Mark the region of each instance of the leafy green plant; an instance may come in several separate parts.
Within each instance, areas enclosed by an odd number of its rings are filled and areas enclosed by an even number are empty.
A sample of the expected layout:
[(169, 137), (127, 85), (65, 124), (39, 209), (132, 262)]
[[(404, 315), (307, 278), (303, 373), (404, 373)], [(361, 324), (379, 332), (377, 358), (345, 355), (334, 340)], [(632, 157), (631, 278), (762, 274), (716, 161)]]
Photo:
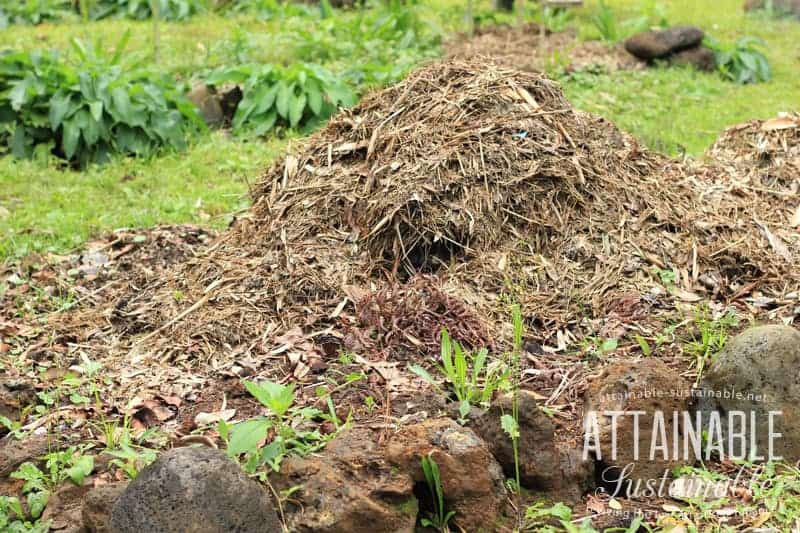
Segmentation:
[(543, 25), (549, 32), (561, 32), (565, 30), (567, 26), (574, 18), (574, 14), (571, 10), (561, 7), (545, 5), (541, 10), (539, 17), (539, 23)]
[(127, 39), (127, 35), (120, 42), (111, 58), (105, 55), (100, 42), (89, 48), (76, 39), (72, 44), (78, 60), (75, 64), (64, 61), (54, 53), (0, 53), (0, 152), (7, 151), (20, 158), (29, 158), (39, 151), (55, 154), (80, 167), (93, 162), (105, 162), (115, 153), (148, 156), (163, 147), (184, 148), (187, 134), (206, 128), (194, 106), (186, 99), (172, 79), (135, 67), (120, 64)]
[[(27, 498), (27, 506), (29, 517), (35, 520), (40, 518), (48, 502), (49, 497), (53, 490), (64, 481), (69, 480), (79, 486), (83, 484), (84, 480), (92, 471), (94, 467), (94, 458), (88, 455), (84, 455), (82, 450), (71, 447), (64, 450), (48, 454), (45, 458), (45, 471), (40, 470), (34, 463), (28, 462), (23, 463), (10, 477), (24, 481), (22, 492)], [(15, 509), (15, 513), (20, 519), (24, 516)]]
[(94, 20), (99, 20), (111, 17), (122, 17), (137, 20), (144, 20), (153, 17), (153, 3), (157, 3), (158, 16), (160, 20), (171, 21), (179, 21), (184, 20), (196, 14), (206, 12), (209, 8), (207, 0), (95, 0), (89, 13), (89, 17)]
[[(508, 371), (500, 368), (501, 365), (488, 365), (488, 350), (482, 349), (475, 354), (465, 351), (457, 341), (451, 340), (447, 330), (443, 327), (441, 335), (441, 364), (438, 368), (450, 384), (453, 393), (459, 404), (460, 413), (463, 419), (468, 414), (471, 405), (488, 405), (495, 391), (507, 383)], [(409, 370), (421, 377), (436, 388), (440, 388), (438, 383), (427, 370), (418, 365), (410, 365)]]
[[(293, 408), (295, 397), (294, 385), (283, 385), (269, 381), (258, 382), (244, 381), (245, 387), (269, 412), (271, 416), (263, 416), (231, 425), (221, 421), (218, 427), (220, 435), (227, 443), (227, 453), (232, 457), (245, 456), (245, 469), (253, 474), (262, 466), (267, 465), (277, 472), (284, 457), (291, 455), (304, 456), (320, 449), (336, 434), (323, 435), (317, 430), (302, 429), (311, 420), (317, 418), (326, 419), (326, 415), (317, 408)], [(268, 439), (268, 435), (272, 437), (271, 442), (264, 444)], [(334, 423), (338, 426), (338, 418)]]
[(772, 75), (769, 62), (763, 50), (765, 43), (762, 39), (750, 37), (742, 37), (732, 44), (725, 44), (710, 36), (705, 39), (704, 44), (714, 51), (717, 69), (725, 79), (741, 84), (764, 82), (769, 81)]
[(454, 511), (447, 511), (445, 507), (444, 496), (440, 472), (437, 463), (433, 458), (432, 452), (422, 457), (421, 462), (424, 476), (433, 502), (434, 510), (427, 517), (421, 518), (421, 525), (424, 527), (431, 527), (441, 532), (450, 532), (449, 523), (455, 515)]
[(34, 523), (26, 520), (25, 512), (21, 502), (17, 497), (7, 496), (0, 496), (0, 531), (11, 533), (21, 533), (25, 532), (32, 533), (46, 533), (50, 528), (50, 521), (44, 522), (34, 519)]
[(612, 9), (602, 0), (600, 0), (598, 11), (591, 16), (591, 21), (603, 40), (610, 43), (615, 43), (621, 38), (616, 16)]
[(295, 128), (312, 126), (331, 115), (340, 106), (349, 106), (355, 104), (355, 94), (340, 80), (326, 69), (314, 64), (297, 64), (287, 67), (268, 65), (247, 64), (227, 69), (221, 69), (211, 75), (207, 82), (213, 85), (225, 83), (237, 83), (242, 85), (243, 97), (236, 110), (232, 123), (234, 131), (246, 130), (261, 136), (279, 125)]
[(37, 25), (45, 22), (56, 21), (68, 15), (72, 12), (72, 2), (69, 0), (14, 0), (9, 2), (4, 2), (4, 5), (0, 6), (0, 29), (17, 24)]

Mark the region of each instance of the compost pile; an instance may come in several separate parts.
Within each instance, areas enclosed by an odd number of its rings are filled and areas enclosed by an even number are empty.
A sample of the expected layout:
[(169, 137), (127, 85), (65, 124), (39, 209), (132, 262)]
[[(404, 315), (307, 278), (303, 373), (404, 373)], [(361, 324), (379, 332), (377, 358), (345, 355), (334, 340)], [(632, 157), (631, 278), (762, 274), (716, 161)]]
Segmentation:
[(753, 186), (759, 186), (778, 194), (797, 195), (800, 190), (800, 113), (785, 113), (768, 120), (755, 120), (728, 128), (709, 150), (709, 155), (725, 164), (734, 166), (745, 179)]
[(730, 173), (718, 167), (693, 167), (648, 151), (605, 119), (573, 109), (554, 81), (477, 59), (448, 61), (421, 68), (398, 85), (367, 95), (357, 107), (339, 114), (291, 154), (268, 169), (253, 193), (254, 206), (204, 251), (166, 274), (129, 288), (98, 320), (97, 310), (71, 315), (71, 326), (82, 325), (77, 342), (103, 344), (105, 353), (119, 354), (135, 376), (155, 360), (200, 372), (268, 360), (301, 378), (312, 364), (308, 359), (342, 345), (371, 360), (432, 356), (442, 325), (467, 344), (502, 344), (508, 337), (508, 302), (519, 301), (543, 341), (562, 328), (588, 334), (586, 320), (604, 317), (623, 294), (647, 294), (661, 269), (675, 273), (671, 294), (690, 300), (731, 298), (754, 292), (780, 300), (800, 287), (798, 237), (784, 216), (789, 208), (758, 192), (730, 186)]

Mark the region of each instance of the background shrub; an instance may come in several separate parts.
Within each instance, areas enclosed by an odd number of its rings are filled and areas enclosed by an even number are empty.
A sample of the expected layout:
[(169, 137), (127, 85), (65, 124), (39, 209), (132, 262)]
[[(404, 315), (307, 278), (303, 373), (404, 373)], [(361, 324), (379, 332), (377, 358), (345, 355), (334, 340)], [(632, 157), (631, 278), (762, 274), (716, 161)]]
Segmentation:
[(81, 167), (91, 162), (105, 162), (114, 153), (148, 155), (163, 147), (183, 148), (189, 133), (203, 129), (204, 125), (195, 108), (184, 96), (173, 79), (133, 66), (122, 65), (120, 61), (125, 38), (112, 57), (103, 56), (99, 43), (90, 49), (78, 41), (72, 43), (79, 61), (70, 64), (53, 52), (7, 53), (0, 55), (0, 152), (9, 152), (18, 157), (29, 158), (37, 152), (51, 153)]

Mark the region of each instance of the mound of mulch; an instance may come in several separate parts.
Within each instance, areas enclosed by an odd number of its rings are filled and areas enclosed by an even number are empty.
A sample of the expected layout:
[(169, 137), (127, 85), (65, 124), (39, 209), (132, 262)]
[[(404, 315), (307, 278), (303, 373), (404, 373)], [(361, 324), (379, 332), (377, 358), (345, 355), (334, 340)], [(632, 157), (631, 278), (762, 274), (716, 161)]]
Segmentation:
[[(785, 225), (784, 207), (758, 191), (731, 187), (729, 172), (717, 167), (694, 167), (649, 151), (604, 119), (573, 109), (557, 84), (538, 74), (521, 72), (478, 57), (470, 61), (445, 61), (419, 69), (398, 85), (367, 95), (359, 105), (334, 117), (328, 125), (267, 171), (253, 192), (254, 207), (206, 249), (150, 282), (123, 290), (112, 305), (96, 308), (94, 317), (82, 315), (83, 325), (54, 321), (56, 327), (120, 368), (127, 380), (113, 392), (122, 395), (156, 387), (178, 396), (219, 372), (259, 372), (272, 378), (304, 379), (333, 355), (331, 346), (353, 351), (367, 360), (407, 361), (436, 357), (436, 338), (444, 325), (468, 344), (490, 344), (503, 348), (510, 335), (509, 302), (520, 302), (530, 330), (540, 343), (563, 344), (563, 332), (580, 339), (615, 313), (614, 304), (632, 294), (640, 298), (695, 302), (715, 299), (725, 303), (754, 294), (774, 308), (791, 305), (800, 286), (798, 233)], [(655, 296), (650, 291), (671, 270), (670, 285)]]
[(796, 196), (800, 190), (800, 113), (785, 113), (768, 120), (754, 120), (728, 128), (708, 151), (708, 155), (724, 165), (731, 165), (754, 186), (759, 186), (779, 194)]
[(542, 34), (540, 27), (535, 24), (525, 24), (519, 26), (497, 25), (476, 28), (474, 35), (461, 35), (444, 43), (445, 55), (450, 58), (459, 59), (469, 59), (478, 56), (487, 56), (497, 63), (507, 67), (532, 72), (549, 72), (556, 70), (567, 72), (588, 71), (614, 72), (620, 70), (641, 70), (648, 65), (627, 53), (621, 45), (610, 46), (598, 41), (581, 41), (574, 30), (552, 33), (548, 31)]

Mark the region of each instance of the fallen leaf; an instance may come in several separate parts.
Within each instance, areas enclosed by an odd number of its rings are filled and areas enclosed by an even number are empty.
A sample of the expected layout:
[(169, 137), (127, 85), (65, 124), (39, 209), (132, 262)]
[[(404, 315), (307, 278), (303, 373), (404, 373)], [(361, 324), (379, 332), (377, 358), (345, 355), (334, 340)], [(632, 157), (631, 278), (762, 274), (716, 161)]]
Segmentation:
[(800, 206), (799, 204), (795, 212), (790, 221), (790, 225), (796, 227), (796, 226), (800, 226)]
[(200, 427), (212, 425), (222, 420), (227, 422), (235, 416), (236, 410), (234, 409), (224, 409), (217, 412), (208, 413), (204, 412), (200, 412), (194, 417), (195, 426)]
[(762, 512), (757, 516), (751, 524), (752, 528), (757, 528), (761, 526), (767, 522), (771, 517), (771, 512)]
[(604, 514), (606, 510), (606, 506), (604, 502), (598, 498), (590, 494), (587, 498), (586, 509), (596, 514)]
[(622, 510), (623, 506), (615, 499), (611, 498), (608, 503), (608, 507), (612, 509), (617, 511)]

